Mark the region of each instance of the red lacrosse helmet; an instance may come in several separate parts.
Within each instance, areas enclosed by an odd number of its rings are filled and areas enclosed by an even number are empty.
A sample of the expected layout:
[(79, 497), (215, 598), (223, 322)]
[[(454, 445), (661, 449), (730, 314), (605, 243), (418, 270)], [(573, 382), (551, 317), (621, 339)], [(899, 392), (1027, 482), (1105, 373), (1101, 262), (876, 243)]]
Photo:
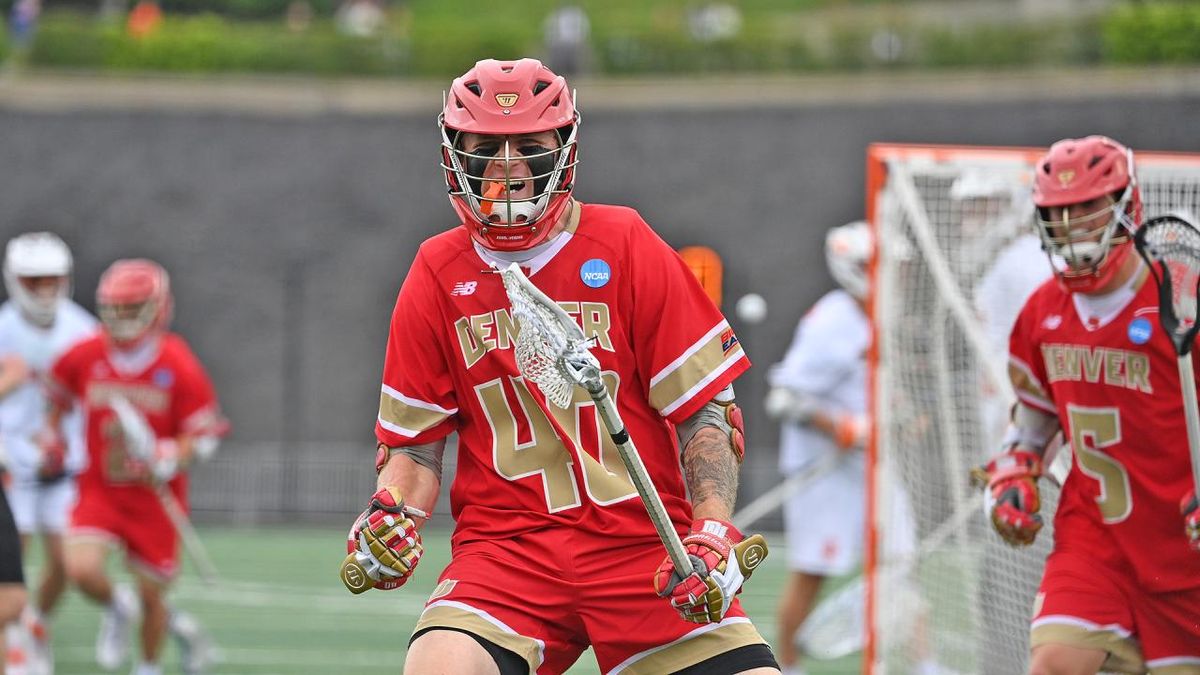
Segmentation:
[(102, 275), (97, 290), (97, 310), (105, 331), (111, 341), (120, 348), (127, 348), (137, 346), (148, 338), (166, 330), (172, 317), (173, 303), (167, 271), (158, 263), (145, 259), (127, 259), (115, 261)]
[[(442, 135), (442, 164), (451, 202), (463, 225), (479, 244), (494, 251), (526, 250), (544, 241), (566, 208), (573, 188), (577, 151), (576, 138), (580, 117), (565, 80), (534, 59), (527, 58), (514, 61), (483, 60), (453, 82), (438, 120)], [(558, 147), (545, 147), (512, 137), (554, 131)], [(497, 136), (496, 143), (483, 143), (468, 151), (461, 146), (463, 133)], [(533, 183), (532, 194), (526, 187), (528, 181)], [(493, 173), (485, 177), (490, 165)], [(515, 166), (528, 167), (514, 171)]]
[[(1094, 135), (1085, 138), (1062, 140), (1054, 144), (1036, 166), (1033, 193), (1039, 232), (1045, 250), (1067, 263), (1058, 272), (1060, 282), (1069, 291), (1088, 292), (1102, 287), (1114, 276), (1132, 247), (1132, 234), (1142, 221), (1142, 201), (1136, 179), (1133, 153), (1123, 145), (1105, 136)], [(1084, 203), (1107, 197), (1109, 204), (1093, 213), (1069, 218), (1065, 207)]]

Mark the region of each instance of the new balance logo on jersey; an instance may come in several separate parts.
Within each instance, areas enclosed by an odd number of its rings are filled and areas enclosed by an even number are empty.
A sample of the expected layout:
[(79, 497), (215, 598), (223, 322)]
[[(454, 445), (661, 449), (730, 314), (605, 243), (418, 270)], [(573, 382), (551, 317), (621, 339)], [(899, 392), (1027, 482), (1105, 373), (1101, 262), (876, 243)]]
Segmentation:
[(451, 292), (451, 296), (467, 296), (475, 293), (478, 281), (466, 281), (464, 282), (457, 282), (454, 286)]
[(1050, 330), (1056, 330), (1062, 323), (1062, 319), (1061, 315), (1053, 314), (1045, 318), (1042, 323), (1043, 328)]

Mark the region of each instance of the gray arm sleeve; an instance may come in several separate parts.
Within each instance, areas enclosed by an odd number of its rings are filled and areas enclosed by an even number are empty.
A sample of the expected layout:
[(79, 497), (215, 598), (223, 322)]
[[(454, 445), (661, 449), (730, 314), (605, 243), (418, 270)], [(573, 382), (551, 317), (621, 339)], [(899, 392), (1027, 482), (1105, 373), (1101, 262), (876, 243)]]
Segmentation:
[(434, 472), (440, 482), (443, 470), (443, 456), (447, 439), (443, 438), (423, 444), (391, 448), (389, 452), (403, 454), (418, 464), (429, 469)]
[(706, 403), (692, 415), (676, 427), (677, 436), (679, 440), (679, 447), (681, 452), (685, 449), (692, 438), (704, 427), (714, 427), (726, 435), (730, 434), (732, 428), (726, 418), (725, 407), (734, 401), (732, 385), (730, 385), (716, 395), (713, 400)]

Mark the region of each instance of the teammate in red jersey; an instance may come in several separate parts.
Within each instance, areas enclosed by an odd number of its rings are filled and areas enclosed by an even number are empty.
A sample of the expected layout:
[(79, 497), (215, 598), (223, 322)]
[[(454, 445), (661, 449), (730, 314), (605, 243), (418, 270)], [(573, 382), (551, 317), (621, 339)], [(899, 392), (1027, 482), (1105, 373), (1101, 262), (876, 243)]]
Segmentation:
[(1036, 165), (1034, 199), (1043, 247), (1065, 265), (1030, 297), (1017, 319), (1010, 340), (1010, 374), (1019, 399), (1005, 443), (1007, 449), (987, 465), (990, 515), (1001, 537), (1016, 545), (1031, 543), (1042, 525), (1037, 484), (1046, 443), (1061, 428), (1076, 460), (1064, 484), (1055, 520), (1055, 540), (1038, 593), (1032, 625), (1031, 673), (1200, 673), (1200, 553), (1190, 550), (1178, 504), (1190, 492), (1191, 472), (1175, 352), (1158, 322), (1158, 292), (1146, 266), (1133, 249), (1131, 233), (1141, 224), (1142, 208), (1131, 151), (1107, 137), (1095, 136), (1058, 141)]
[[(179, 569), (178, 537), (158, 492), (161, 485), (186, 509), (188, 486), (186, 470), (193, 460), (211, 455), (228, 426), (219, 409), (215, 393), (207, 373), (181, 336), (167, 331), (173, 303), (166, 270), (150, 260), (118, 260), (103, 273), (97, 292), (97, 306), (103, 330), (66, 351), (50, 369), (52, 405), (45, 436), (52, 439), (60, 435), (59, 424), (63, 411), (77, 402), (84, 411), (88, 466), (79, 478), (79, 498), (72, 514), (66, 554), (68, 578), (86, 595), (107, 608), (96, 645), (99, 664), (113, 670), (128, 656), (130, 630), (139, 612), (142, 616), (141, 661), (133, 672), (138, 675), (152, 675), (162, 672), (157, 662), (167, 631), (179, 639), (185, 673), (203, 671), (211, 657), (211, 648), (192, 618), (167, 606), (164, 596), (166, 588)], [(114, 587), (106, 573), (106, 560), (113, 545), (122, 545), (138, 588)]]
[[(736, 336), (679, 256), (632, 209), (573, 200), (579, 117), (566, 82), (536, 60), (482, 61), (453, 83), (441, 117), (443, 166), (451, 202), (462, 224), (423, 243), (401, 288), (391, 323), (377, 425), (379, 489), (350, 532), (349, 547), (379, 589), (405, 584), (421, 556), (421, 516), (408, 507), (430, 512), (438, 495), (445, 439), (458, 432), (457, 473), (451, 488), (452, 556), (412, 635), (406, 673), (562, 673), (591, 645), (604, 673), (778, 673), (773, 655), (734, 597), (749, 574), (729, 552), (744, 537), (730, 523), (743, 445), (741, 420), (730, 383), (750, 365)], [(546, 405), (517, 370), (512, 349), (515, 325), (500, 277), (490, 268), (518, 262), (534, 284), (571, 314), (590, 337), (619, 411), (690, 554), (705, 564), (697, 571), (675, 572), (627, 473), (587, 394), (580, 389), (569, 410)]]

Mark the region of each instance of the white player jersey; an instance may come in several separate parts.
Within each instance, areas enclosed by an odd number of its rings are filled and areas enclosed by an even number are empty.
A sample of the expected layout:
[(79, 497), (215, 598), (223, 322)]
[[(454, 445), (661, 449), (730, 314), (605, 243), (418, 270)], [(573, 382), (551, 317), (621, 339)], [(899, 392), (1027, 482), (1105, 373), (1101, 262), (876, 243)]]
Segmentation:
[[(774, 366), (768, 375), (770, 387), (784, 387), (820, 400), (827, 412), (835, 414), (863, 414), (866, 410), (867, 385), (865, 356), (872, 340), (869, 319), (851, 295), (839, 288), (826, 294), (800, 320), (791, 345), (782, 362)], [(781, 429), (780, 469), (785, 474), (795, 472), (817, 458), (838, 450), (832, 439), (820, 432), (798, 424), (785, 422)]]
[(1018, 315), (1025, 302), (1032, 294), (1053, 272), (1048, 256), (1042, 249), (1040, 238), (1035, 234), (1030, 233), (1019, 237), (1007, 245), (997, 256), (993, 265), (973, 289), (975, 306), (982, 319), (988, 341), (993, 349), (993, 357), (1001, 364), (1007, 364), (1009, 336)]
[[(0, 355), (17, 354), (28, 364), (33, 376), (0, 400), (0, 432), (7, 455), (7, 467), (16, 480), (34, 480), (41, 453), (31, 439), (43, 426), (47, 403), (44, 392), (44, 376), (54, 361), (72, 345), (95, 332), (98, 322), (84, 309), (69, 299), (61, 299), (58, 305), (56, 318), (51, 328), (43, 329), (28, 322), (11, 301), (0, 304)], [(82, 471), (86, 455), (82, 435), (82, 425), (78, 414), (73, 412), (63, 420), (68, 443), (65, 467), (72, 474)]]

